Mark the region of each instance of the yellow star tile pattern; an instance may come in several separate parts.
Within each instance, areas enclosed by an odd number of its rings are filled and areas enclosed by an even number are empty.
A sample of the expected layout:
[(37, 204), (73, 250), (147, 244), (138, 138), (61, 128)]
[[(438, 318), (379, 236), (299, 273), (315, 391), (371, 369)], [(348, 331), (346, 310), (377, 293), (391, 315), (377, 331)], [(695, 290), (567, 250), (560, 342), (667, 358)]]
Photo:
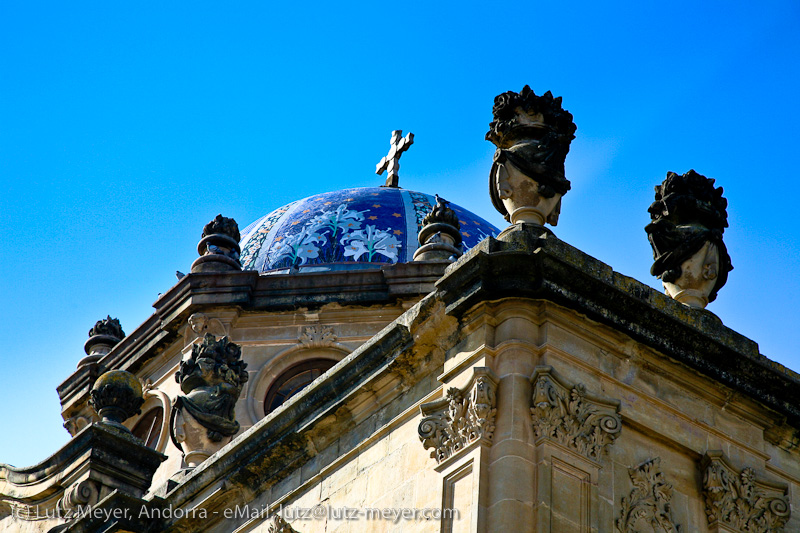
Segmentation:
[(401, 217), (403, 216), (399, 213), (393, 213), (392, 216), (397, 217)]
[(371, 220), (376, 220), (379, 218), (376, 216), (369, 216), (368, 218)]
[(470, 237), (470, 234), (467, 232), (461, 232), (463, 236), (468, 237)]
[(373, 204), (372, 207), (375, 208), (379, 208), (382, 206), (379, 204)]
[(399, 230), (395, 230), (392, 232), (396, 235), (402, 235), (403, 233), (403, 231)]

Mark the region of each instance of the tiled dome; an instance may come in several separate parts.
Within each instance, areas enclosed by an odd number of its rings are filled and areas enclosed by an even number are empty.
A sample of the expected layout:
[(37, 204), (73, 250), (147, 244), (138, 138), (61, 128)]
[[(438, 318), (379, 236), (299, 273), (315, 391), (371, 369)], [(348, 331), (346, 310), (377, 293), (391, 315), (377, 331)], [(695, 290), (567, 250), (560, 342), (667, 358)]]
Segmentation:
[[(318, 271), (374, 267), (378, 265), (411, 261), (415, 250), (419, 247), (417, 236), (425, 216), (436, 203), (434, 197), (427, 194), (397, 188), (377, 187), (348, 189), (315, 195), (286, 205), (257, 220), (242, 231), (241, 248), (241, 262), (244, 269), (279, 272), (295, 265), (303, 271)], [(497, 235), (499, 230), (485, 220), (454, 204), (449, 204), (459, 217), (465, 250), (474, 246), (488, 235)]]

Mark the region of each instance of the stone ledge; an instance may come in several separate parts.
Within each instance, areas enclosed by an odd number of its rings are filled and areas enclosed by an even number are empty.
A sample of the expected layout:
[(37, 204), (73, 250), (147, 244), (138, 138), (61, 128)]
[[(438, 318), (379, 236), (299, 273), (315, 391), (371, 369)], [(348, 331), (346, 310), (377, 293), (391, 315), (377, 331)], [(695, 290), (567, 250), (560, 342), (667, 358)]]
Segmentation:
[(786, 417), (789, 423), (800, 429), (800, 375), (761, 355), (756, 343), (726, 327), (710, 312), (689, 308), (646, 285), (613, 271), (609, 266), (563, 242), (536, 226), (518, 225), (503, 232), (504, 241), (488, 238), (447, 269), (446, 273), (436, 284), (449, 314), (459, 316), (478, 303), (511, 297), (547, 300), (576, 311), (619, 331), (758, 401)]

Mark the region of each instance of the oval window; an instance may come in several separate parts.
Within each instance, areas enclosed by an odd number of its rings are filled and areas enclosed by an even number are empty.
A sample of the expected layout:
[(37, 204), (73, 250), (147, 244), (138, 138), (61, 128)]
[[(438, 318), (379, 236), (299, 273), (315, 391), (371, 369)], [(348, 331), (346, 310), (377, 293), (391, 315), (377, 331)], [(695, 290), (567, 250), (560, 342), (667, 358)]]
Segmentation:
[(336, 361), (325, 359), (315, 359), (302, 362), (292, 367), (283, 373), (269, 389), (266, 395), (264, 403), (265, 414), (268, 414), (277, 408), (303, 389), (337, 363)]

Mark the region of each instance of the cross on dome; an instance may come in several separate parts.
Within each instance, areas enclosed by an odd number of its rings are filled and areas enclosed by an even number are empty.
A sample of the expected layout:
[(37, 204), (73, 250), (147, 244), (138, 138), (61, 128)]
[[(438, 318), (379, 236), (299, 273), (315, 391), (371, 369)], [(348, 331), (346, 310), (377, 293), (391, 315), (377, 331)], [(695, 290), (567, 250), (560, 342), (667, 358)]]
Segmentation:
[(399, 161), (401, 154), (409, 148), (414, 143), (414, 133), (409, 133), (404, 137), (402, 137), (402, 130), (393, 130), (390, 143), (391, 147), (389, 152), (376, 166), (376, 174), (380, 175), (387, 169), (388, 171), (385, 187), (390, 187), (399, 188)]

